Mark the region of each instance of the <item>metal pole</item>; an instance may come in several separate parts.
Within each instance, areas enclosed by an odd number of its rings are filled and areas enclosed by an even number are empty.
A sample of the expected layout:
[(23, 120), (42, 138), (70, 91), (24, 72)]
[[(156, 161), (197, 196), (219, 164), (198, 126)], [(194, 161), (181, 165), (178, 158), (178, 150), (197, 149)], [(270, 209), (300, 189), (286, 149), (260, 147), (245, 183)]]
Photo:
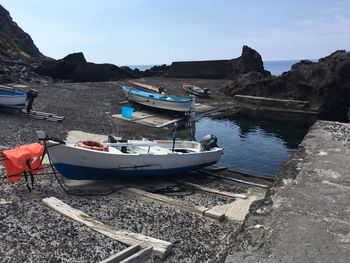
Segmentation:
[(173, 139), (172, 152), (174, 152), (176, 137), (176, 136), (177, 122), (176, 124), (175, 122), (174, 126)]

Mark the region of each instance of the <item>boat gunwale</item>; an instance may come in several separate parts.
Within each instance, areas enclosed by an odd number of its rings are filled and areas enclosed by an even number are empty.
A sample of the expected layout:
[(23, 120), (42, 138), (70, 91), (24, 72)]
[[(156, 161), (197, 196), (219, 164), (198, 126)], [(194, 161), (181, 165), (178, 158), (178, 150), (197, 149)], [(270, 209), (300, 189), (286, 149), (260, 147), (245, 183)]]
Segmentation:
[[(49, 148), (57, 146), (68, 147), (76, 150), (80, 150), (84, 151), (110, 155), (127, 156), (151, 155), (159, 155), (163, 156), (176, 155), (186, 155), (201, 154), (211, 152), (217, 152), (222, 151), (225, 149), (219, 147), (215, 147), (208, 151), (197, 151), (183, 152), (179, 152), (173, 151), (175, 152), (161, 153), (157, 153), (157, 154), (149, 152), (150, 153), (139, 153), (131, 152), (133, 153), (113, 152), (101, 151), (92, 149), (84, 148), (79, 147), (75, 146), (73, 142), (67, 142), (66, 144), (62, 144), (58, 143), (53, 145), (49, 145)], [(174, 148), (177, 149), (182, 149), (180, 150), (187, 149), (193, 149), (195, 148), (185, 147), (181, 147), (179, 148)], [(163, 148), (167, 150), (171, 151), (171, 149), (162, 147)], [(192, 142), (190, 141), (181, 141), (184, 142)], [(51, 142), (56, 143), (55, 141), (51, 141)], [(112, 147), (114, 146), (109, 146)]]

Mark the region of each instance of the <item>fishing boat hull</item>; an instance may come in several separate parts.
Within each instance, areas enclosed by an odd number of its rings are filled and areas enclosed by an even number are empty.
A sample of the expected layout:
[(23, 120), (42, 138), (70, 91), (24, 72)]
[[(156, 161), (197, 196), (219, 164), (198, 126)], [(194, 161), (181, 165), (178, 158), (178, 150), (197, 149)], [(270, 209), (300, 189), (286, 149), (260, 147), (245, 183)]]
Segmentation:
[(7, 88), (1, 88), (0, 86), (0, 108), (7, 109), (22, 109), (25, 107), (26, 103), (26, 93), (18, 90)]
[(139, 90), (128, 86), (123, 86), (123, 89), (126, 95), (129, 100), (147, 106), (162, 109), (174, 111), (179, 112), (190, 112), (192, 108), (192, 102), (193, 102), (191, 98), (180, 97), (174, 96), (162, 96), (161, 94), (157, 94)]
[[(163, 149), (157, 146), (155, 152), (152, 152), (152, 146), (147, 152), (147, 147), (143, 147), (144, 152), (132, 153), (127, 154), (119, 152), (105, 152), (80, 148), (70, 145), (57, 144), (57, 142), (49, 141), (45, 143), (50, 147), (47, 148), (51, 161), (60, 174), (69, 179), (80, 180), (110, 180), (114, 178), (121, 178), (131, 176), (155, 176), (181, 173), (197, 169), (217, 163), (222, 154), (223, 149), (218, 147), (211, 150), (202, 152), (196, 151), (184, 153), (181, 149), (177, 148), (173, 152), (168, 149)], [(171, 148), (171, 141), (162, 142), (166, 144)]]

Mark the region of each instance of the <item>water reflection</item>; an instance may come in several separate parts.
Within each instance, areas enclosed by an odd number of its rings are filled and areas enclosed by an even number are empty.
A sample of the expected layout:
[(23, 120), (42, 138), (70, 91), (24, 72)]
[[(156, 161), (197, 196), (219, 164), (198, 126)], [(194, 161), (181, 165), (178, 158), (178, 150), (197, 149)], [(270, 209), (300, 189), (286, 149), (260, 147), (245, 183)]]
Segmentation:
[(220, 161), (238, 170), (245, 170), (257, 174), (275, 176), (278, 172), (282, 163), (288, 159), (300, 143), (310, 127), (310, 123), (283, 121), (278, 121), (258, 118), (236, 117), (227, 119), (217, 119), (203, 118), (196, 122), (190, 122), (178, 129), (177, 133), (177, 137), (181, 139), (194, 139), (198, 141), (207, 134), (213, 134), (218, 137), (218, 144), (226, 150)]

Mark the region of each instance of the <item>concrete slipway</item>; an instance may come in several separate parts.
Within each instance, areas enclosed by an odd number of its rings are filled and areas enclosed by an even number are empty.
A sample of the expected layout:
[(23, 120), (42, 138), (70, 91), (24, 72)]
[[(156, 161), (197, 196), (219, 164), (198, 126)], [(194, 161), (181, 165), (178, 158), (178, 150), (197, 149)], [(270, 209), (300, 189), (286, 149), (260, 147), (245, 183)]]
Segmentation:
[(280, 172), (279, 179), (267, 194), (266, 199), (251, 206), (251, 213), (246, 219), (245, 223), (236, 233), (232, 247), (226, 259), (225, 263), (242, 262), (349, 262), (350, 254), (350, 124), (322, 121), (318, 121), (310, 130), (304, 139), (295, 155), (286, 163)]

